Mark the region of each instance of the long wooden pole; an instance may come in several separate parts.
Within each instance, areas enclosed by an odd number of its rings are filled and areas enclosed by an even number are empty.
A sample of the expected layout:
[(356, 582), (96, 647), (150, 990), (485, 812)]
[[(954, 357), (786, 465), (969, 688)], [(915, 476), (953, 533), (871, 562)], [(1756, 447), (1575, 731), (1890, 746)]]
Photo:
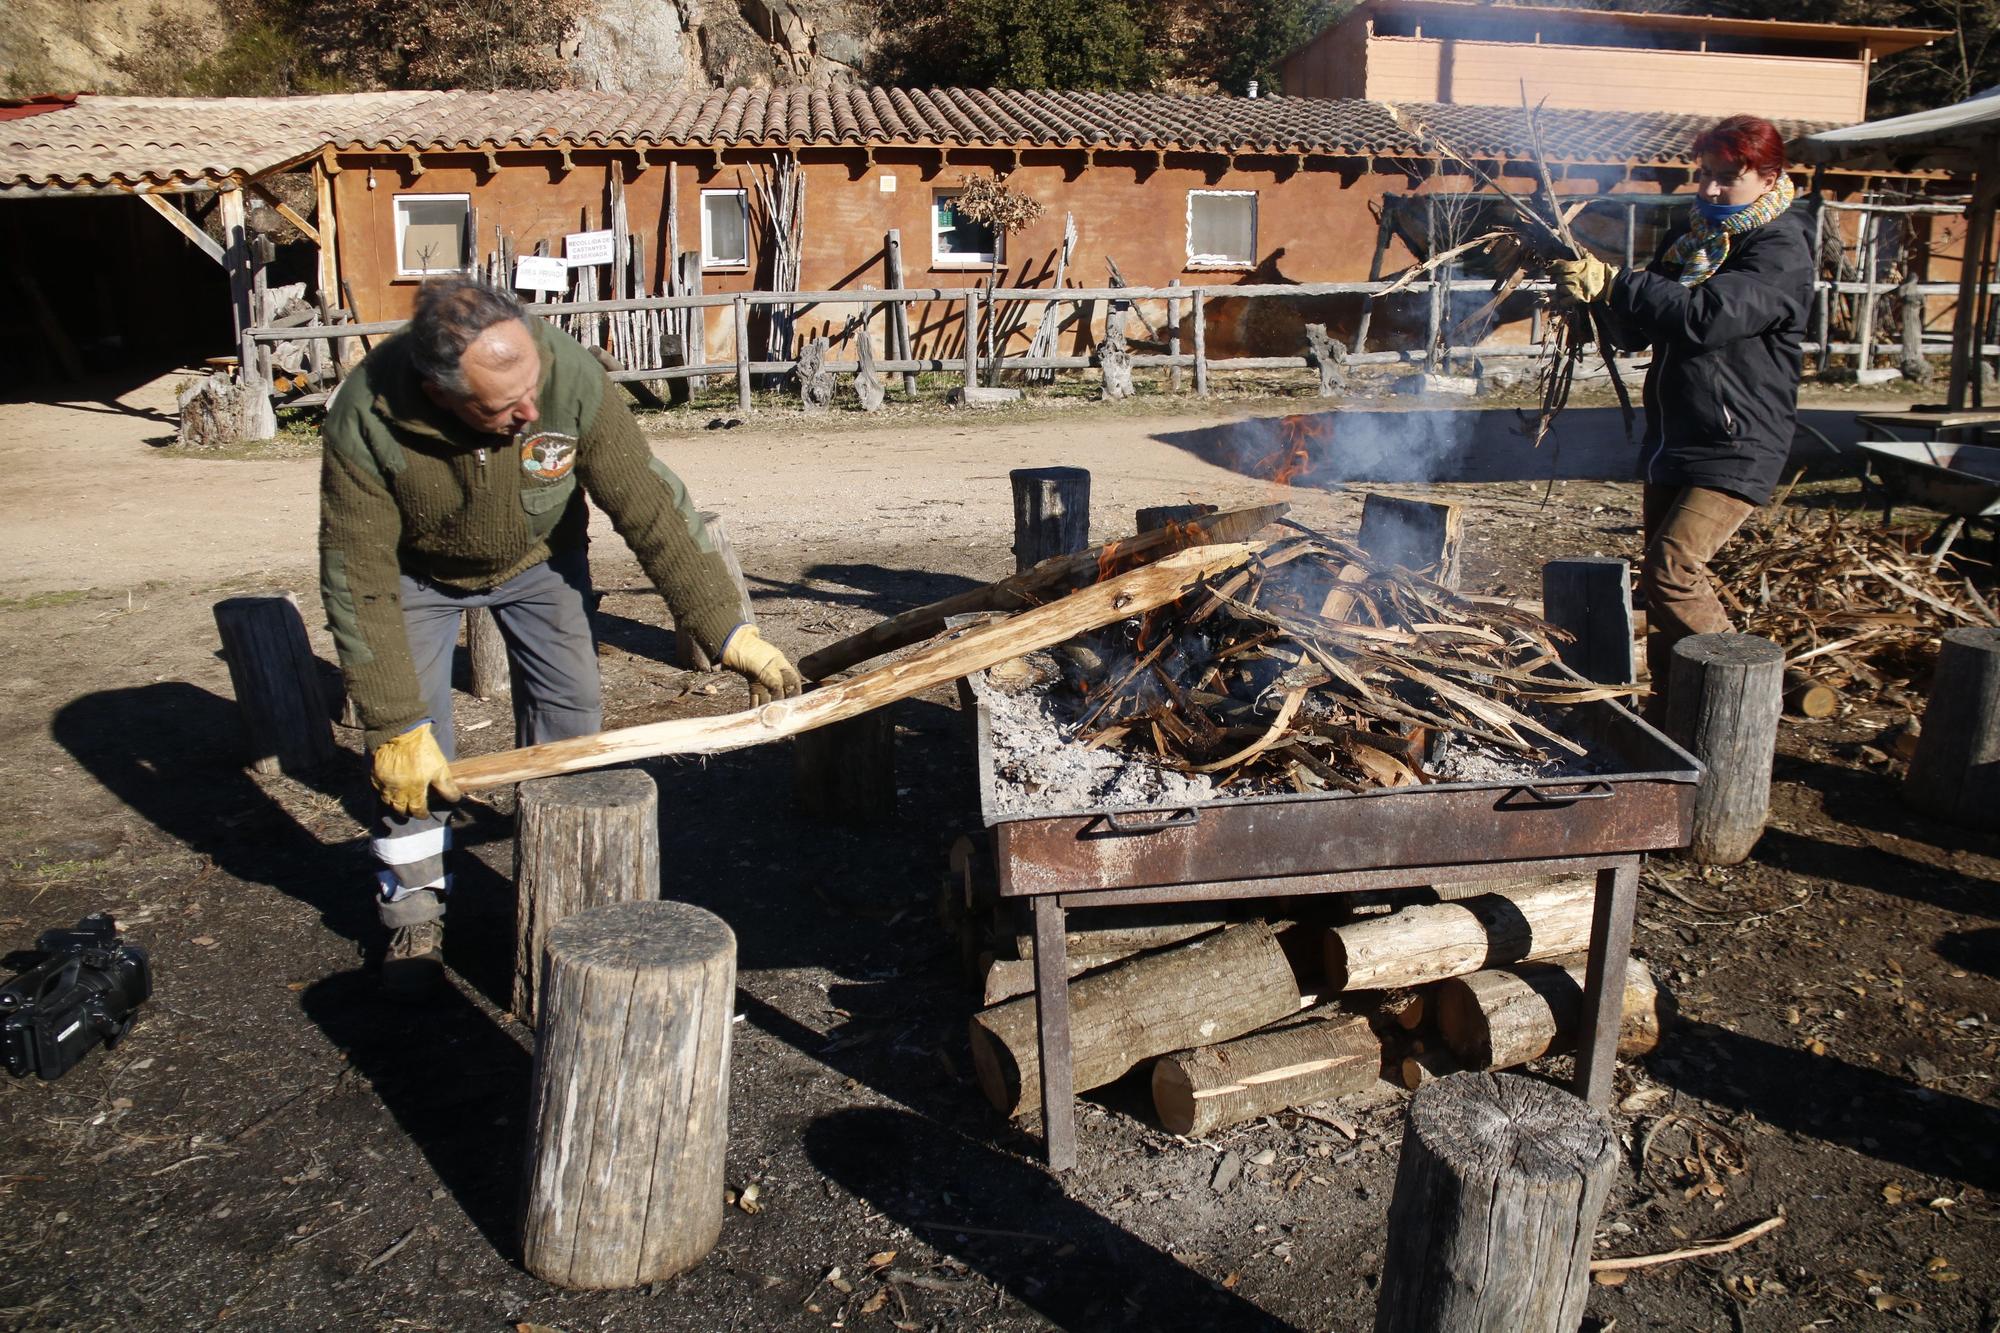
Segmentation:
[(1120, 619), (1135, 616), (1183, 596), (1203, 578), (1235, 566), (1263, 548), (1261, 543), (1196, 546), (995, 624), (977, 627), (877, 670), (800, 696), (731, 715), (677, 719), (496, 753), (453, 764), (449, 775), (463, 791), (476, 791), (533, 779), (667, 755), (713, 754), (777, 740), (861, 714)]
[[(1050, 559), (1010, 577), (898, 615), (801, 658), (798, 666), (808, 680), (821, 680), (851, 666), (940, 633), (948, 617), (990, 610), (1011, 611), (1025, 607), (1054, 591), (1096, 573), (1107, 550), (1115, 547), (1115, 558), (1125, 563), (1146, 563), (1171, 550), (1183, 539), (1170, 530), (1159, 529)], [(1206, 515), (1191, 520), (1208, 544), (1244, 540), (1289, 512), (1289, 506), (1281, 503)]]
[(735, 363), (739, 411), (747, 414), (751, 407), (751, 396), (747, 320), (747, 304), (743, 296), (737, 295), (733, 302)]

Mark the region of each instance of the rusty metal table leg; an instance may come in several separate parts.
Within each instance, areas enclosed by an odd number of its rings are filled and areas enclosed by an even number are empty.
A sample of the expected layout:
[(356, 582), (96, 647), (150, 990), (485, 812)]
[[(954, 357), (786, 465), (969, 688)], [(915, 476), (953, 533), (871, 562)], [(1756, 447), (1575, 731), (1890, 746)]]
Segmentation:
[(1593, 1106), (1604, 1110), (1610, 1103), (1622, 1012), (1627, 964), (1633, 930), (1639, 862), (1635, 856), (1617, 865), (1597, 871), (1591, 938), (1587, 963), (1581, 1027), (1578, 1040), (1574, 1091)]
[(1035, 987), (1045, 1143), (1050, 1169), (1061, 1171), (1076, 1165), (1068, 978), (1066, 959), (1066, 912), (1059, 897), (1051, 895), (1033, 898), (1035, 945)]

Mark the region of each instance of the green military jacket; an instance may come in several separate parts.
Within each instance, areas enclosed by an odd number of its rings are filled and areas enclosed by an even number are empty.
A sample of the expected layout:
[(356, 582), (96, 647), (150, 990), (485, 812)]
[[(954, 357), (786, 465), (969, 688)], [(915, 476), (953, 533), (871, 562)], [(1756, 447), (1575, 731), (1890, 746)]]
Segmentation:
[(542, 321), (529, 319), (542, 359), (538, 422), (515, 438), (480, 433), (428, 399), (412, 366), (404, 338), (392, 338), (375, 349), (335, 393), (323, 430), (320, 545), (322, 597), (344, 674), (372, 746), (427, 717), (402, 621), (399, 580), (404, 574), (465, 591), (490, 588), (585, 540), (588, 496), (606, 512), (674, 613), (713, 658), (742, 617), (735, 588), (680, 479), (653, 455), (629, 410), (596, 361), (575, 340)]

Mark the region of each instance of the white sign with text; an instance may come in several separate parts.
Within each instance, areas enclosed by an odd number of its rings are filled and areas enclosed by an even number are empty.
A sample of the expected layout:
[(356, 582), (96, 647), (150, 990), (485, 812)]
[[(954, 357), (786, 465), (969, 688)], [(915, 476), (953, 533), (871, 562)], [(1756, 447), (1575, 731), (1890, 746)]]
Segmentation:
[(517, 258), (514, 279), (515, 290), (563, 292), (569, 288), (568, 265), (564, 258), (541, 256), (522, 256)]
[(609, 229), (565, 235), (565, 256), (570, 267), (580, 267), (607, 264), (614, 261), (614, 232)]

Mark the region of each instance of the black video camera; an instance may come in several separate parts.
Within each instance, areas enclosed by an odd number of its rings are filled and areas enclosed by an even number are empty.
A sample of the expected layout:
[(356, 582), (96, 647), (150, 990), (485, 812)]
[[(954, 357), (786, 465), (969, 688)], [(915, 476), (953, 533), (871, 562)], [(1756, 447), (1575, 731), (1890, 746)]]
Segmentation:
[(152, 994), (150, 966), (144, 949), (123, 944), (112, 917), (97, 912), (83, 918), (73, 930), (51, 930), (40, 935), (35, 949), (44, 957), (0, 988), (0, 1050), (10, 1074), (19, 1077), (34, 1074), (45, 1080), (58, 1079), (100, 1043), (110, 1048), (131, 1028), (139, 1005)]

